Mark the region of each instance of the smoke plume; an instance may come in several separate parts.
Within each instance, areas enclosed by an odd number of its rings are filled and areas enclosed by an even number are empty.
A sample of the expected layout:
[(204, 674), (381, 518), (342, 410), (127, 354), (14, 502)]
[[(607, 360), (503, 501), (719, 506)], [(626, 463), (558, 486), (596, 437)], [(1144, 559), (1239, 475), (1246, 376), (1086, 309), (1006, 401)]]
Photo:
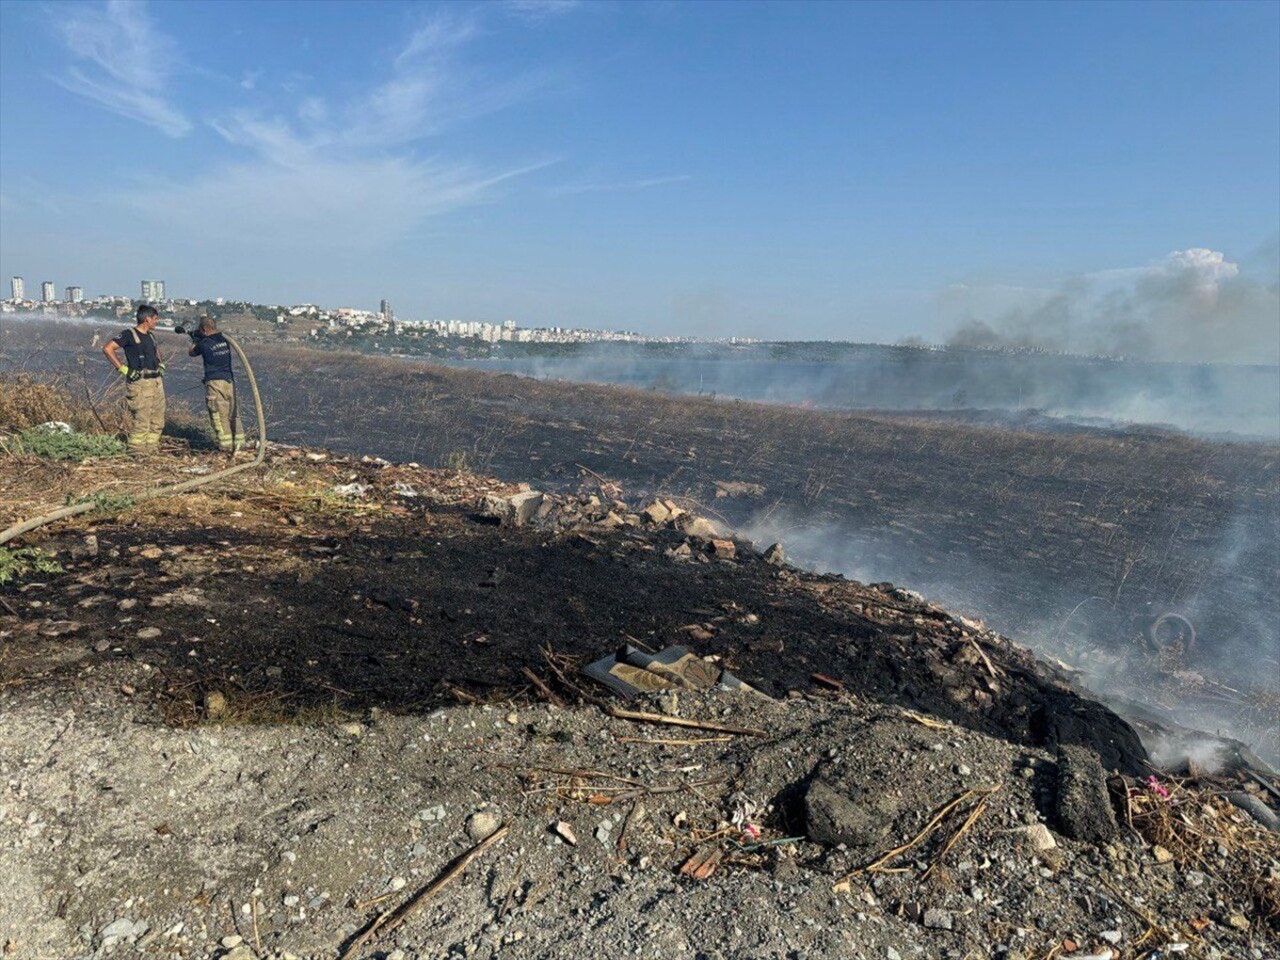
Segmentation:
[(1012, 306), (992, 308), (995, 298), (990, 289), (956, 285), (944, 293), (940, 307), (958, 323), (947, 344), (958, 347), (1030, 349), (1184, 362), (1276, 363), (1280, 358), (1280, 277), (1274, 263), (1262, 263), (1263, 281), (1249, 275), (1223, 253), (1202, 247), (1172, 252), (1158, 262), (1139, 269), (1105, 271), (1069, 279), (1052, 291), (1022, 291)]

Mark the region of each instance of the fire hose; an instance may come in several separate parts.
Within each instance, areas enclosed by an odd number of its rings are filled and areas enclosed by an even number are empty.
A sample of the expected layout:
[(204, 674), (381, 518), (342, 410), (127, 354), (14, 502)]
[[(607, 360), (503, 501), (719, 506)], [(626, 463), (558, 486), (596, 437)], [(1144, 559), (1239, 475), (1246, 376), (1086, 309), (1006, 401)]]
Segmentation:
[[(258, 446), (254, 460), (231, 466), (217, 472), (170, 485), (144, 490), (133, 498), (134, 503), (180, 493), (223, 480), (233, 475), (262, 465), (265, 461), (266, 447), (265, 417), (258, 387), (252, 368), (244, 352), (235, 340), (224, 334), (224, 338), (233, 350), (244, 368), (254, 400), (258, 433)], [(19, 523), (0, 532), (0, 545), (17, 537), (55, 521), (100, 509), (101, 505), (91, 499), (51, 510), (34, 518)]]

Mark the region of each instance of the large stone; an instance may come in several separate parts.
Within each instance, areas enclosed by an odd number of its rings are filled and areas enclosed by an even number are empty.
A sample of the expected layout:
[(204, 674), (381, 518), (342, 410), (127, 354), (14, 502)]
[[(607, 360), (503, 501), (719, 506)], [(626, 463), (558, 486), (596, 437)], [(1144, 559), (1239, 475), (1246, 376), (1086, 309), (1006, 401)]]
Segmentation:
[(543, 500), (543, 495), (535, 491), (528, 491), (517, 494), (509, 499), (515, 525), (523, 525), (531, 521), (536, 515)]
[(837, 790), (825, 780), (818, 778), (811, 782), (805, 795), (804, 805), (807, 834), (811, 840), (834, 846), (842, 844), (857, 848), (873, 846), (883, 837), (891, 824), (892, 816), (872, 804), (856, 802)]
[(715, 539), (714, 538), (709, 541), (709, 549), (713, 556), (722, 559), (734, 559), (736, 555), (736, 548), (733, 540)]
[(1115, 838), (1118, 830), (1102, 766), (1096, 753), (1082, 746), (1065, 745), (1059, 749), (1055, 812), (1058, 831), (1071, 839), (1092, 843), (1102, 843)]
[(680, 526), (683, 532), (690, 536), (708, 540), (722, 536), (722, 532), (719, 526), (706, 518), (690, 515), (686, 515), (681, 518)]
[(776, 542), (764, 551), (763, 557), (766, 562), (772, 565), (779, 566), (785, 564), (786, 560), (784, 548), (781, 543)]
[(671, 519), (671, 512), (662, 501), (655, 501), (646, 507), (642, 513), (644, 520), (655, 525), (660, 525), (665, 523)]
[(523, 491), (509, 497), (493, 494), (486, 495), (482, 503), (482, 512), (487, 516), (495, 518), (504, 524), (519, 526), (525, 525), (536, 517), (543, 502), (543, 495), (535, 491)]

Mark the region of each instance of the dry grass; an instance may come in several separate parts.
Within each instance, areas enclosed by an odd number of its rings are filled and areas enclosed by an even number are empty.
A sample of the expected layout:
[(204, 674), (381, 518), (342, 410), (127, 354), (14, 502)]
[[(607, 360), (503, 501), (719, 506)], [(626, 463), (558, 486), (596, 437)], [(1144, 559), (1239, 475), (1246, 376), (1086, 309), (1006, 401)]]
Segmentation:
[[(0, 430), (16, 432), (51, 421), (63, 421), (84, 433), (104, 431), (104, 424), (93, 412), (98, 401), (85, 391), (76, 392), (68, 376), (38, 376), (25, 372), (0, 374)], [(105, 427), (109, 430), (112, 425), (108, 423)], [(115, 423), (117, 430), (122, 424)]]
[(1275, 876), (1273, 864), (1280, 860), (1280, 835), (1260, 826), (1250, 816), (1211, 791), (1193, 789), (1184, 781), (1166, 780), (1161, 783), (1165, 793), (1141, 783), (1126, 783), (1125, 812), (1129, 825), (1149, 843), (1167, 849), (1180, 869), (1193, 869), (1217, 877), (1232, 895), (1231, 899), (1253, 905), (1255, 923), (1274, 932), (1280, 932), (1280, 880)]

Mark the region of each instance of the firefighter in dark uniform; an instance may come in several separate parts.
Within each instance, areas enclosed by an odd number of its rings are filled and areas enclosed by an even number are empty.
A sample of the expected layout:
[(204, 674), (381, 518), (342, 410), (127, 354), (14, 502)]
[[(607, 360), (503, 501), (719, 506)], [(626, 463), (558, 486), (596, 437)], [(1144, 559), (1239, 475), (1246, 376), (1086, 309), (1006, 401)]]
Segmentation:
[(158, 310), (147, 304), (141, 304), (137, 310), (135, 326), (121, 332), (119, 336), (103, 345), (103, 353), (126, 382), (126, 396), (128, 411), (128, 448), (132, 454), (156, 453), (164, 427), (166, 402), (163, 381), (165, 366), (162, 355), (152, 332), (159, 320)]
[(208, 413), (214, 434), (220, 448), (225, 451), (235, 451), (242, 448), (244, 431), (238, 413), (230, 346), (225, 338), (217, 329), (215, 321), (207, 315), (201, 318), (188, 355), (201, 357), (204, 365), (204, 383)]

